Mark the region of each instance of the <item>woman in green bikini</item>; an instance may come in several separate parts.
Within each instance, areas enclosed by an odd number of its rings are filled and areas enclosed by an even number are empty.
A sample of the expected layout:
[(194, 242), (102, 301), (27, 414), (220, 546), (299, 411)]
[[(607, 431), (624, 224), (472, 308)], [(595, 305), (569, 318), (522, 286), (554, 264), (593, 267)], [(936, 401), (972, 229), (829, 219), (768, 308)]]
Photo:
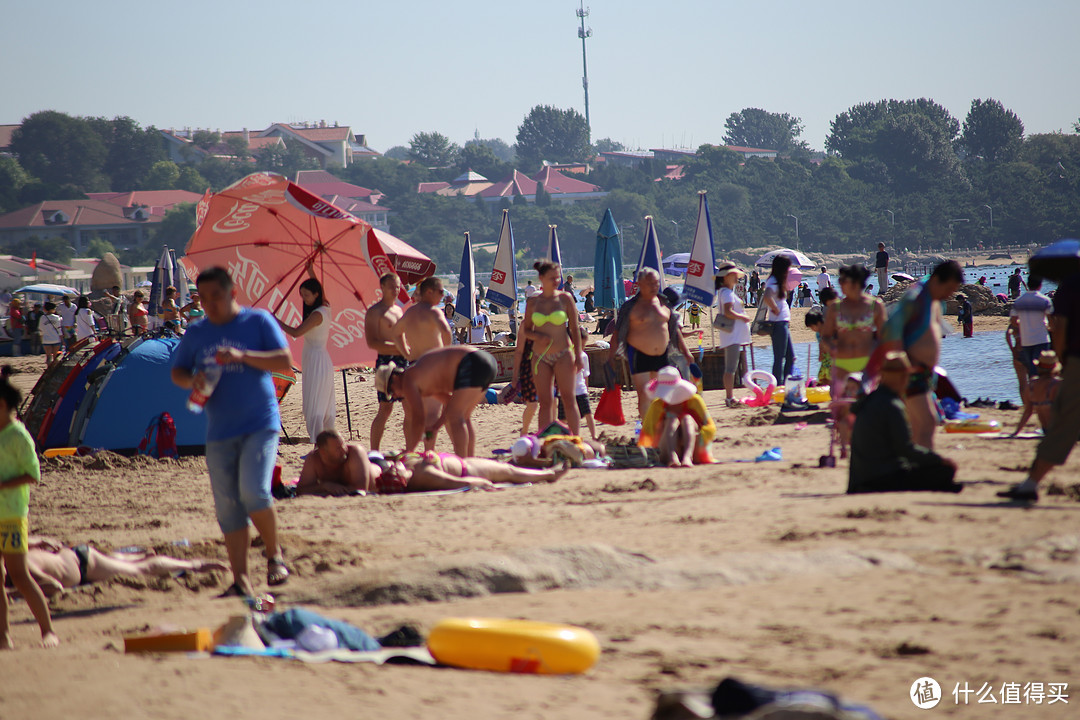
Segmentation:
[(831, 395), (834, 401), (833, 410), (841, 446), (841, 455), (845, 456), (850, 433), (849, 425), (845, 420), (850, 398), (846, 398), (844, 391), (849, 374), (864, 372), (879, 341), (886, 320), (886, 312), (883, 302), (865, 291), (866, 285), (870, 272), (865, 266), (859, 264), (840, 267), (839, 282), (842, 294), (841, 300), (828, 306), (821, 335), (832, 357), (832, 374)]
[(566, 422), (574, 436), (579, 434), (580, 417), (575, 398), (575, 375), (582, 369), (581, 356), (582, 351), (577, 309), (570, 295), (558, 289), (561, 274), (559, 265), (549, 261), (541, 261), (533, 264), (539, 275), (541, 292), (528, 299), (526, 304), (520, 342), (532, 341), (532, 370), (539, 402), (539, 428), (544, 429), (555, 419), (554, 390), (557, 383), (565, 411)]

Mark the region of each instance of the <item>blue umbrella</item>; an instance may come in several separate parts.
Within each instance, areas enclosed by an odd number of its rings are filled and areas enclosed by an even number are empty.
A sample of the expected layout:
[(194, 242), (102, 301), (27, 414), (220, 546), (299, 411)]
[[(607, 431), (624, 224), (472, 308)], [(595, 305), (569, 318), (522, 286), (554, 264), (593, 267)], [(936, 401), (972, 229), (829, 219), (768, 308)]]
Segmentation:
[(1069, 276), (1080, 271), (1080, 240), (1074, 239), (1062, 239), (1039, 250), (1030, 257), (1028, 262), (1030, 273), (1055, 282), (1060, 283)]
[(634, 275), (635, 282), (638, 274), (646, 267), (654, 269), (660, 277), (660, 291), (666, 287), (661, 254), (652, 216), (645, 216), (646, 226), (642, 249)]
[(468, 232), (465, 232), (463, 250), (459, 274), (459, 289), (456, 297), (455, 308), (455, 319), (459, 318), (464, 323), (463, 327), (469, 327), (477, 313), (475, 283), (475, 270), (473, 260), (471, 240)]
[(597, 231), (597, 235), (594, 262), (594, 302), (597, 307), (617, 309), (625, 302), (625, 288), (621, 277), (622, 265), (622, 252), (620, 232), (613, 218), (611, 211), (607, 209)]

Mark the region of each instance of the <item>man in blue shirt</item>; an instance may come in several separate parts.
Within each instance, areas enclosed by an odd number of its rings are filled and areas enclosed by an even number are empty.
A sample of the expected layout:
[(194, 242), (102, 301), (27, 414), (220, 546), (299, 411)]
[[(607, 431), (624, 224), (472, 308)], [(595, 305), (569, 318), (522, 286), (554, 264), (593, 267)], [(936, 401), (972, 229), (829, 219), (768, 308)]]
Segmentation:
[[(263, 311), (240, 306), (232, 280), (225, 268), (215, 267), (202, 272), (196, 282), (206, 317), (190, 325), (173, 358), (172, 381), (182, 388), (210, 392), (204, 408), (207, 415), (206, 457), (218, 522), (223, 533), (235, 583), (224, 594), (254, 596), (254, 589), (248, 573), (249, 517), (264, 541), (268, 563), (267, 584), (282, 585), (289, 576), (277, 539), (277, 525), (271, 490), (271, 478), (276, 459), (280, 420), (271, 372), (291, 369), (292, 360), (285, 338), (271, 314)], [(221, 377), (214, 388), (207, 384), (207, 367)]]

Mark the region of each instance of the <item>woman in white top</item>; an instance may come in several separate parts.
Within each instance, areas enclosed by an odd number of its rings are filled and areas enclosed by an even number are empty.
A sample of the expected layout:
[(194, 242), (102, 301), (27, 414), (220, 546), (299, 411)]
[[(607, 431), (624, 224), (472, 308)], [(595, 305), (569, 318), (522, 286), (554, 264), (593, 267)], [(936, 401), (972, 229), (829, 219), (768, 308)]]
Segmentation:
[(88, 297), (84, 295), (79, 297), (77, 304), (78, 309), (75, 314), (75, 333), (76, 341), (80, 341), (87, 338), (95, 338), (97, 333), (95, 321), (98, 315), (91, 310)]
[(295, 328), (277, 320), (283, 331), (292, 338), (304, 338), (301, 362), (302, 407), (310, 442), (314, 443), (321, 432), (335, 429), (336, 417), (336, 396), (333, 373), (334, 369), (327, 347), (331, 326), (330, 309), (326, 302), (321, 283), (315, 277), (310, 262), (306, 268), (310, 277), (298, 286), (303, 305), (303, 322)]
[(724, 381), (727, 408), (741, 406), (733, 397), (734, 380), (743, 346), (751, 342), (749, 325), (751, 318), (745, 314), (745, 304), (735, 289), (745, 274), (732, 263), (726, 262), (721, 264), (715, 277), (715, 285), (717, 293), (717, 316), (728, 319), (719, 323), (714, 319), (714, 327), (717, 327), (719, 338), (718, 347), (724, 349), (725, 356)]
[(47, 366), (51, 367), (59, 358), (61, 346), (63, 342), (62, 318), (56, 312), (56, 303), (46, 302), (44, 306), (44, 313), (38, 326), (42, 334), (42, 342)]
[(771, 336), (774, 359), (772, 371), (778, 385), (783, 385), (794, 367), (795, 356), (790, 333), (790, 309), (787, 302), (787, 280), (791, 262), (790, 258), (779, 253), (773, 258), (770, 276), (765, 285), (763, 299), (768, 308), (767, 321), (773, 322)]

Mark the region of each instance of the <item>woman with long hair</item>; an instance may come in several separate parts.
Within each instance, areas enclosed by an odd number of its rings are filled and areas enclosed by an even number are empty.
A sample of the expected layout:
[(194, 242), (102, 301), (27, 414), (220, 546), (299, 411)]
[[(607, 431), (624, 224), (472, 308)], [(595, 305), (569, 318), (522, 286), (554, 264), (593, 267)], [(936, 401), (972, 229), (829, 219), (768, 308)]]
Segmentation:
[(88, 296), (83, 295), (78, 298), (77, 305), (78, 308), (75, 315), (75, 324), (76, 342), (89, 338), (95, 338), (97, 333), (96, 320), (99, 316), (91, 309)]
[(840, 267), (839, 284), (842, 296), (839, 301), (826, 306), (822, 338), (827, 345), (832, 361), (832, 378), (831, 391), (833, 413), (841, 449), (841, 457), (845, 457), (850, 440), (851, 424), (847, 419), (847, 412), (852, 399), (846, 391), (849, 376), (854, 373), (861, 373), (865, 370), (878, 343), (886, 320), (885, 304), (865, 290), (871, 271), (861, 264)]
[[(742, 407), (734, 398), (734, 380), (744, 346), (750, 344), (751, 340), (749, 329), (750, 317), (746, 314), (743, 301), (734, 290), (745, 274), (731, 262), (721, 263), (715, 276), (716, 302), (718, 307), (717, 316), (725, 319), (719, 322), (717, 346), (724, 350), (724, 370), (723, 379), (726, 397), (725, 402), (727, 408)], [(718, 325), (714, 320), (714, 328)]]
[(773, 257), (770, 275), (764, 286), (762, 299), (768, 309), (766, 320), (772, 322), (771, 342), (774, 357), (772, 372), (778, 385), (783, 385), (795, 365), (795, 355), (790, 333), (790, 308), (787, 301), (787, 283), (791, 260), (787, 255), (779, 254)]
[(532, 369), (539, 402), (539, 424), (541, 429), (545, 428), (555, 419), (554, 396), (556, 385), (563, 403), (567, 423), (573, 435), (579, 435), (580, 416), (575, 399), (575, 375), (582, 370), (581, 356), (582, 346), (576, 306), (570, 295), (558, 289), (560, 278), (560, 265), (549, 261), (539, 261), (533, 265), (538, 272), (541, 292), (526, 301), (525, 315), (520, 340), (532, 340)]
[(333, 374), (334, 368), (327, 347), (331, 326), (330, 310), (321, 284), (315, 275), (310, 261), (306, 269), (310, 277), (299, 285), (299, 293), (303, 304), (301, 325), (294, 327), (277, 320), (284, 333), (291, 337), (304, 339), (301, 362), (302, 407), (309, 438), (313, 444), (320, 432), (335, 429), (336, 415), (336, 397)]

